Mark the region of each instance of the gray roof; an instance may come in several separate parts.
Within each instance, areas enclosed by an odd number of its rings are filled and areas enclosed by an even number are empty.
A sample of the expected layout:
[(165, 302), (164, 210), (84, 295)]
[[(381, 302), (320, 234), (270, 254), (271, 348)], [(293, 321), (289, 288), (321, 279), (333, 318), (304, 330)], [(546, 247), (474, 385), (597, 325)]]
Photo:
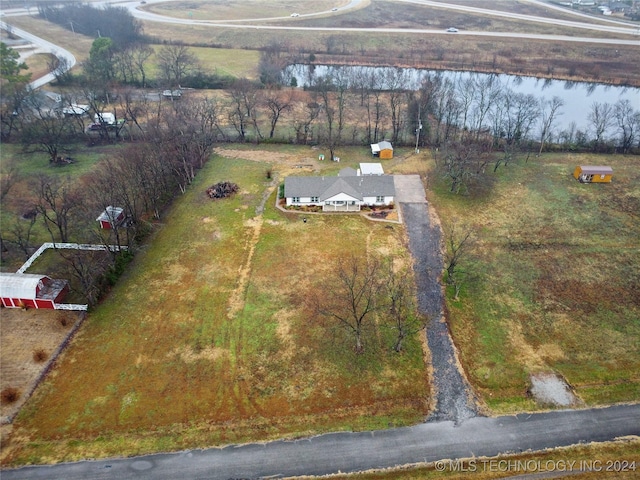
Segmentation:
[(609, 166), (602, 166), (587, 165), (583, 166), (580, 166), (581, 170), (582, 173), (587, 174), (611, 174), (613, 173), (613, 169)]
[(346, 168), (341, 169), (339, 173), (338, 172), (338, 176), (342, 177), (347, 176), (357, 176), (357, 170), (353, 169), (355, 168), (348, 167), (344, 167)]
[(320, 202), (341, 193), (344, 193), (360, 200), (364, 197), (379, 196), (395, 196), (395, 190), (393, 177), (388, 175), (383, 175), (379, 176), (312, 177), (301, 177), (293, 176), (285, 178), (285, 197), (319, 197)]

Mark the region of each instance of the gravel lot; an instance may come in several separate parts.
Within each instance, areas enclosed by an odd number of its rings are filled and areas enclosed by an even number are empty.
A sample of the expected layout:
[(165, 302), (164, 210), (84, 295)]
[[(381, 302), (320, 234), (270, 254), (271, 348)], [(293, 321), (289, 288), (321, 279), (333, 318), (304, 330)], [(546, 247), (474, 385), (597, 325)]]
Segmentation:
[[(443, 314), (443, 294), (440, 282), (440, 277), (443, 267), (443, 263), (440, 251), (441, 232), (439, 225), (432, 220), (426, 200), (416, 202), (416, 190), (418, 181), (424, 199), (424, 191), (418, 176), (408, 176), (396, 182), (396, 190), (409, 238), (409, 245), (414, 261), (414, 267), (418, 292), (418, 309), (432, 318), (426, 328), (427, 341), (431, 352), (436, 396), (436, 408), (427, 421), (453, 421), (457, 424), (469, 418), (477, 416), (479, 412), (476, 399), (462, 372), (448, 327)], [(404, 196), (402, 192), (412, 192), (410, 196)]]

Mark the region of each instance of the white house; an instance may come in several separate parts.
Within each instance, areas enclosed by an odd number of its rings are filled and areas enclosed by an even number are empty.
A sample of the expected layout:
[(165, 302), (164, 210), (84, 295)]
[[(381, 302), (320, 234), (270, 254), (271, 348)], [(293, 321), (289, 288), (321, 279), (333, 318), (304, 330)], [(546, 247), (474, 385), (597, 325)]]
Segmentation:
[(323, 211), (359, 211), (362, 206), (388, 206), (394, 203), (395, 189), (393, 177), (384, 175), (364, 176), (347, 175), (334, 177), (285, 177), (284, 194), (287, 206), (322, 206)]

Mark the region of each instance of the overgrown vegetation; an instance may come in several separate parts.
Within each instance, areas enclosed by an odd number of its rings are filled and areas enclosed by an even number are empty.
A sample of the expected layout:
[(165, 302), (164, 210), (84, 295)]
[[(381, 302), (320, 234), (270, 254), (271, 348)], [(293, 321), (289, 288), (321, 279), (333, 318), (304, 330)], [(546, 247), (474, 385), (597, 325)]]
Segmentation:
[(19, 399), (20, 395), (20, 391), (16, 388), (12, 387), (5, 387), (0, 393), (0, 401), (4, 404), (10, 404), (15, 402)]
[[(435, 183), (429, 197), (443, 219), (453, 219), (476, 232), (477, 239), (455, 266), (464, 270), (462, 288), (455, 284), (448, 287), (448, 305), (450, 324), (465, 370), (489, 407), (498, 413), (535, 408), (527, 393), (530, 374), (548, 371), (562, 375), (586, 404), (597, 405), (637, 399), (640, 392), (640, 353), (638, 349), (640, 334), (640, 271), (636, 260), (640, 252), (636, 239), (640, 234), (636, 206), (640, 200), (639, 179), (634, 157), (612, 156), (603, 157), (547, 154), (527, 163), (519, 162), (497, 172), (493, 189), (473, 197), (450, 194), (442, 181)], [(588, 185), (578, 183), (571, 174), (576, 164), (605, 163), (614, 167), (615, 177), (612, 184)], [(459, 235), (453, 246), (461, 244)]]
[(34, 362), (39, 363), (41, 363), (47, 360), (49, 356), (47, 352), (42, 348), (38, 348), (34, 350), (33, 354), (33, 358)]

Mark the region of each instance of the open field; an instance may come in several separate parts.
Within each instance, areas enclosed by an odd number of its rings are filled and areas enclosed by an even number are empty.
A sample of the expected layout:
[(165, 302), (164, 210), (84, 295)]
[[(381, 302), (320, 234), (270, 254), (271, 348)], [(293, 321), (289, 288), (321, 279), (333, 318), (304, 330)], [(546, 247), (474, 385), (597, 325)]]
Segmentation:
[[(258, 50), (277, 42), (290, 61), (306, 60), (309, 53), (315, 53), (317, 63), (353, 63), (369, 65), (389, 65), (446, 70), (471, 70), (483, 72), (495, 72), (563, 79), (592, 81), (640, 86), (640, 72), (634, 66), (640, 63), (640, 49), (634, 46), (589, 44), (535, 40), (517, 41), (510, 39), (489, 38), (458, 35), (424, 35), (393, 33), (380, 33), (284, 31), (273, 32), (264, 30), (224, 28), (192, 25), (188, 26), (143, 22), (145, 34), (160, 40), (182, 41), (189, 45), (237, 50)], [(472, 16), (442, 9), (434, 9), (407, 4), (399, 8), (396, 2), (374, 1), (365, 8), (322, 18), (284, 20), (287, 25), (322, 27), (375, 27), (434, 28), (443, 30), (452, 25), (462, 29), (599, 36), (599, 32), (562, 28), (484, 16)], [(60, 44), (74, 53), (79, 61), (87, 57), (92, 40), (35, 18), (14, 16), (11, 21), (18, 27), (37, 32), (42, 37)], [(230, 73), (256, 78), (257, 65), (251, 57), (238, 54)], [(576, 19), (562, 12), (553, 12), (526, 4), (509, 2), (509, 8), (522, 13)], [(267, 5), (252, 11), (251, 18), (273, 15)], [(207, 9), (202, 2), (193, 12)], [(598, 18), (580, 20), (598, 24)], [(229, 53), (222, 53), (221, 62), (229, 58)], [(300, 14), (307, 3), (300, 2)], [(233, 15), (242, 16), (235, 9)]]
[[(639, 174), (636, 157), (547, 154), (526, 163), (515, 164), (499, 170), (493, 191), (484, 197), (476, 198), (449, 195), (441, 186), (428, 193), (441, 218), (453, 219), (476, 230), (478, 241), (462, 268), (465, 273), (460, 301), (448, 300), (450, 325), (467, 374), (489, 407), (496, 412), (520, 411), (535, 407), (528, 395), (530, 373), (556, 372), (566, 379), (583, 402), (592, 405), (638, 400), (640, 393), (640, 254), (638, 211), (640, 206)], [(613, 167), (615, 174), (612, 184), (580, 184), (570, 174), (578, 164), (607, 164)]]
[[(23, 403), (28, 392), (48, 360), (74, 324), (77, 318), (77, 313), (72, 312), (41, 310), (3, 309), (0, 319), (2, 334), (0, 338), (0, 369), (1, 373), (0, 390), (12, 387), (18, 389), (20, 396), (16, 402), (7, 404), (3, 403), (0, 408), (0, 416), (3, 420), (15, 414)], [(43, 351), (41, 356), (34, 358), (35, 351)]]
[[(232, 29), (198, 26), (180, 27), (147, 22), (144, 31), (157, 38), (178, 37), (191, 44), (256, 49), (276, 42), (292, 55), (307, 52), (316, 54), (316, 63), (350, 63), (403, 66), (442, 69), (488, 71), (577, 80), (589, 80), (640, 85), (640, 79), (629, 66), (640, 61), (638, 49), (632, 46), (610, 46), (531, 40), (519, 42), (512, 39), (485, 38), (453, 35), (424, 35), (389, 33), (315, 32), (278, 31), (276, 38), (273, 32), (251, 29)], [(576, 35), (601, 36), (599, 32), (562, 28), (546, 25), (417, 6), (380, 1), (358, 10), (330, 17), (294, 20), (296, 25), (315, 27), (428, 28), (444, 29), (453, 25), (462, 29)], [(271, 16), (267, 7), (254, 13), (251, 18)], [(549, 16), (549, 10), (539, 8), (525, 13)], [(566, 14), (557, 13), (561, 17), (574, 18)]]
[[(367, 256), (376, 252), (408, 262), (402, 229), (354, 216), (312, 216), (306, 224), (295, 214), (284, 214), (273, 207), (275, 198), (265, 174), (267, 154), (258, 162), (216, 156), (200, 174), (196, 183), (164, 219), (164, 227), (103, 304), (96, 308), (60, 361), (57, 369), (20, 413), (4, 455), (4, 463), (36, 463), (158, 451), (348, 429), (372, 429), (418, 422), (428, 413), (429, 388), (422, 346), (416, 337), (409, 342), (405, 354), (392, 354), (393, 332), (374, 324), (367, 336), (366, 354), (355, 355), (344, 332), (319, 322), (306, 299), (345, 251)], [(206, 187), (222, 179), (238, 182), (242, 193), (231, 199), (214, 202), (204, 195)], [(276, 172), (287, 170), (287, 161), (307, 164), (315, 155), (308, 147), (272, 163)], [(268, 196), (265, 213), (256, 217), (256, 207)]]

